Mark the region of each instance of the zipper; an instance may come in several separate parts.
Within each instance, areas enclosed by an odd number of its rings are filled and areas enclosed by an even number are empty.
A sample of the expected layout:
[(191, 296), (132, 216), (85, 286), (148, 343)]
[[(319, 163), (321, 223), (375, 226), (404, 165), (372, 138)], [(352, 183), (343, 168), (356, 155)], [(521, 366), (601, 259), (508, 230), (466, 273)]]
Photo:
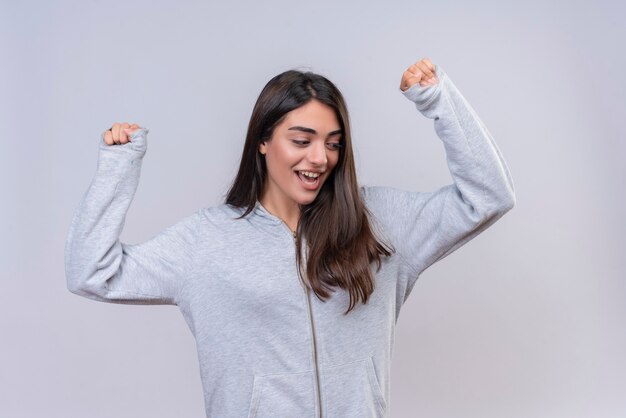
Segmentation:
[(313, 317), (312, 312), (310, 296), (310, 292), (308, 288), (305, 288), (306, 295), (311, 328), (312, 336), (313, 350), (313, 354), (315, 373), (315, 377), (317, 393), (317, 398), (319, 414), (320, 418), (322, 417), (321, 402), (321, 397), (319, 379), (318, 366), (318, 362), (316, 346), (315, 330)]
[[(309, 318), (312, 339), (313, 351), (314, 373), (315, 377), (316, 389), (316, 395), (318, 407), (319, 414), (319, 418), (322, 418), (322, 410), (321, 395), (319, 379), (318, 364), (318, 359), (316, 345), (315, 331), (315, 327), (313, 318), (311, 301), (310, 292), (309, 288), (303, 284), (301, 280), (299, 280), (301, 286), (305, 292), (307, 301), (308, 314)], [(283, 221), (284, 226), (286, 227), (291, 234), (295, 245), (296, 237), (296, 232), (291, 230), (287, 224)]]

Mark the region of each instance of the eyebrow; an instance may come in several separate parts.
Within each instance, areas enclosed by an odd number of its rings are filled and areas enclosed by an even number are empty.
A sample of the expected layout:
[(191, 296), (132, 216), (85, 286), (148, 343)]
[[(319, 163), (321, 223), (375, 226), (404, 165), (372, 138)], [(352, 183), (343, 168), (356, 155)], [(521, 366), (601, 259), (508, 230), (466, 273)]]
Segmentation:
[[(317, 131), (311, 128), (299, 126), (294, 126), (287, 129), (290, 130), (294, 130), (308, 133), (316, 135)], [(344, 132), (340, 129), (333, 131), (328, 134), (328, 137), (343, 133)]]

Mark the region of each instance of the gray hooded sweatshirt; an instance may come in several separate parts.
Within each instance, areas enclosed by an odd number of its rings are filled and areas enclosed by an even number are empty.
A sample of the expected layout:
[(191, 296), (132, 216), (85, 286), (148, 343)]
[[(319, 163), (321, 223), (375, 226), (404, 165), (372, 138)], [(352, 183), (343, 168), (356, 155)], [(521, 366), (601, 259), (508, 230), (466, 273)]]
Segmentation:
[(236, 219), (243, 211), (226, 205), (200, 209), (143, 243), (131, 245), (118, 240), (139, 181), (148, 128), (135, 131), (127, 144), (109, 146), (100, 138), (97, 171), (73, 217), (65, 246), (65, 265), (68, 289), (75, 294), (98, 301), (129, 304), (177, 304), (196, 341), (207, 417), (295, 417), (360, 418), (389, 416), (390, 376), (395, 327), (402, 306), (422, 272), (484, 230), (515, 205), (512, 178), (490, 133), (440, 66), (435, 67), (439, 83), (425, 87), (416, 84), (403, 93), (424, 116), (434, 120), (435, 131), (444, 144), (453, 183), (432, 192), (412, 192), (383, 187), (360, 187), (362, 198), (372, 215), (371, 221), (379, 236), (395, 248), (394, 255), (384, 258), (381, 269), (375, 273), (375, 290), (366, 304), (359, 303), (351, 313), (344, 315), (349, 303), (349, 293), (338, 288), (324, 303), (300, 281), (296, 268), (294, 239), (287, 225), (259, 204), (245, 218)]

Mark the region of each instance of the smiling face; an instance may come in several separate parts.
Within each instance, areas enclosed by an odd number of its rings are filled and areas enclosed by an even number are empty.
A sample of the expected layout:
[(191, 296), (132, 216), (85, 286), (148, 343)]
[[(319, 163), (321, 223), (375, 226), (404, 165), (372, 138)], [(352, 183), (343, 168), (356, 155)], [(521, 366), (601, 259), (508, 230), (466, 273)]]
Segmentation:
[(276, 126), (269, 141), (262, 142), (259, 146), (259, 152), (265, 156), (267, 173), (260, 202), (267, 208), (272, 208), (279, 212), (288, 211), (313, 202), (339, 160), (342, 134), (341, 128), (334, 109), (314, 99), (287, 113), (283, 121)]

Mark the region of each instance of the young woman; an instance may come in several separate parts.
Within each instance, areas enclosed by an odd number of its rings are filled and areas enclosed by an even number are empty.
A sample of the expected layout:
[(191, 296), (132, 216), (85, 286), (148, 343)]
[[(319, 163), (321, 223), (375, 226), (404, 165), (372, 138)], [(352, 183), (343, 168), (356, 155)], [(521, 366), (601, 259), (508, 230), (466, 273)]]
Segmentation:
[(196, 340), (208, 417), (385, 417), (389, 412), (391, 362), (396, 320), (420, 273), (477, 235), (513, 207), (515, 200), (511, 176), (489, 132), (444, 71), (425, 58), (410, 66), (403, 74), (400, 89), (425, 117), (433, 119), (437, 134), (443, 142), (454, 183), (433, 192), (409, 192), (390, 188), (357, 186), (347, 107), (338, 89), (326, 78), (309, 72), (287, 71), (274, 77), (263, 89), (253, 110), (238, 173), (223, 205), (203, 208), (141, 244), (131, 245), (119, 241), (126, 213), (137, 188), (148, 130), (137, 125), (115, 123), (101, 138), (97, 172), (73, 217), (66, 244), (66, 271), (69, 291), (94, 300), (117, 303), (178, 305)]

